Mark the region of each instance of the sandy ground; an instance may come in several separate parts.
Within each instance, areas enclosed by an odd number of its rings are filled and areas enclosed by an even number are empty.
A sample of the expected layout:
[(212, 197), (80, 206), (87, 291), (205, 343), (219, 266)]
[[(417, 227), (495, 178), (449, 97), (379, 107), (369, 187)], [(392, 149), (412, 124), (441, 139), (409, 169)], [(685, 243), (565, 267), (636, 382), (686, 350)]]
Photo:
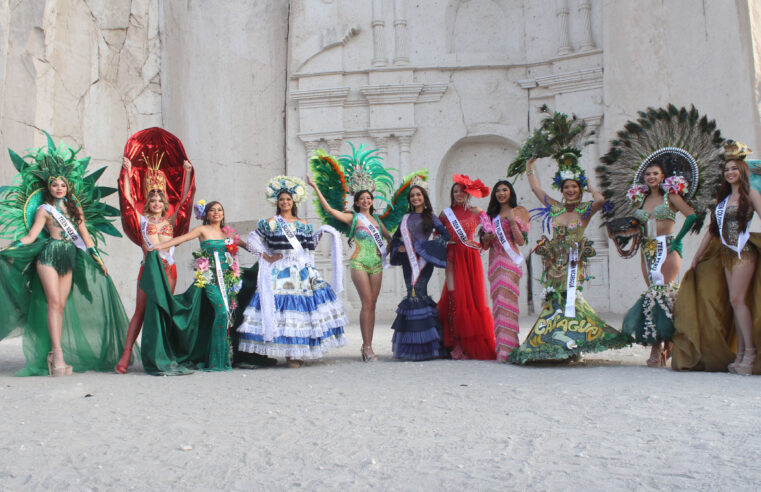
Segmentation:
[[(119, 490), (361, 490), (365, 489), (420, 490), (653, 490), (758, 490), (761, 485), (761, 378), (725, 374), (685, 373), (643, 367), (648, 351), (639, 347), (591, 355), (578, 364), (530, 367), (472, 361), (399, 362), (391, 360), (389, 323), (378, 324), (375, 347), (382, 360), (368, 365), (359, 360), (360, 335), (357, 327), (348, 328), (349, 344), (324, 360), (296, 370), (283, 367), (172, 377), (151, 377), (138, 367), (127, 375), (88, 373), (65, 378), (15, 378), (12, 373), (23, 365), (20, 339), (0, 341), (0, 490)], [(532, 319), (521, 319), (522, 335), (528, 332)]]

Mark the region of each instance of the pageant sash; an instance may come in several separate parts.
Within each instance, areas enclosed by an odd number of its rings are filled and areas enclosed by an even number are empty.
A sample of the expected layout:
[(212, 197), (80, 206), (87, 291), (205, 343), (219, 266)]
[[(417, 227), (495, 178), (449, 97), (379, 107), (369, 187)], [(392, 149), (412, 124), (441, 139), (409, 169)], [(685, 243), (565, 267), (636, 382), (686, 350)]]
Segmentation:
[(275, 307), (272, 274), (272, 263), (262, 258), (263, 254), (271, 255), (272, 253), (261, 239), (257, 233), (252, 231), (249, 234), (246, 246), (248, 251), (260, 258), (258, 273), (257, 287), (260, 297), (261, 312), (263, 333), (263, 341), (270, 342), (274, 340), (275, 326), (274, 317)]
[(408, 222), (409, 214), (405, 214), (402, 220), (401, 226), (401, 233), (412, 272), (412, 276), (411, 283), (413, 288), (417, 281), (423, 268), (427, 265), (427, 261), (419, 257), (415, 252), (408, 226)]
[(652, 263), (650, 267), (650, 275), (653, 285), (664, 285), (664, 277), (661, 271), (661, 269), (664, 263), (668, 253), (667, 240), (669, 236), (665, 235), (661, 235), (653, 239), (656, 243), (655, 255)]
[[(147, 227), (149, 223), (146, 217), (141, 215), (140, 218), (140, 227), (143, 240), (149, 250), (155, 249), (155, 245), (148, 237), (147, 231)], [(163, 250), (159, 250), (159, 254), (162, 259), (166, 261), (168, 265), (172, 266), (175, 262), (173, 255), (175, 248), (173, 245), (167, 252)]]
[(444, 209), (444, 213), (457, 236), (461, 243), (466, 246), (471, 248), (478, 249), (468, 239), (463, 227), (459, 221), (451, 208)]
[(303, 254), (304, 251), (302, 246), (296, 237), (294, 232), (290, 224), (283, 218), (279, 214), (274, 218), (280, 226), (283, 233), (295, 252), (300, 255)]
[(341, 234), (334, 228), (328, 225), (323, 225), (314, 235), (315, 244), (319, 242), (325, 232), (331, 235), (332, 241), (331, 245), (332, 249), (331, 254), (332, 270), (332, 286), (335, 293), (339, 293), (343, 291), (343, 250)]
[(723, 236), (723, 224), (729, 195), (715, 208), (715, 213), (718, 225), (720, 238), (722, 243), (731, 250), (737, 253), (739, 259), (741, 256), (741, 252), (750, 237), (749, 228), (750, 222), (746, 225), (746, 229), (738, 235), (738, 241), (736, 246), (732, 246), (726, 242)]
[(495, 235), (506, 253), (516, 266), (520, 266), (524, 259), (522, 255), (514, 250), (512, 242), (507, 237), (503, 229), (501, 217), (499, 215), (494, 218), (492, 222), (494, 227)]
[(56, 208), (49, 204), (45, 203), (42, 206), (46, 211), (52, 215), (62, 229), (77, 247), (83, 251), (87, 252), (87, 247), (83, 240), (69, 220)]
[(224, 278), (221, 265), (218, 251), (214, 251), (215, 268), (216, 278), (219, 288), (221, 294), (223, 299), (224, 304), (229, 317), (229, 306), (227, 293), (227, 289), (225, 285)]
[(568, 254), (567, 276), (566, 295), (566, 302), (564, 316), (570, 318), (576, 318), (575, 305), (577, 284), (578, 268), (578, 249), (575, 247), (571, 247)]
[(358, 213), (358, 218), (367, 229), (369, 230), (372, 237), (380, 254), (382, 262), (382, 265), (384, 269), (389, 267), (386, 256), (387, 256), (386, 248), (381, 231), (371, 223), (369, 219), (361, 213)]

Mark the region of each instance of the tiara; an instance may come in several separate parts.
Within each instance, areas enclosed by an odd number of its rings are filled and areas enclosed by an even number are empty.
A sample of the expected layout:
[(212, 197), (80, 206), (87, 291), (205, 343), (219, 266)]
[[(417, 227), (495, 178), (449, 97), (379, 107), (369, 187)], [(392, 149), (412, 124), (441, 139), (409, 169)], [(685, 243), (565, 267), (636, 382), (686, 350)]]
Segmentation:
[(410, 188), (417, 186), (424, 190), (427, 194), (428, 190), (428, 185), (427, 181), (424, 176), (419, 175), (415, 175), (412, 179), (410, 183)]
[(724, 149), (724, 157), (725, 161), (733, 160), (738, 159), (744, 159), (753, 152), (748, 146), (738, 141), (732, 140), (726, 140), (723, 145)]

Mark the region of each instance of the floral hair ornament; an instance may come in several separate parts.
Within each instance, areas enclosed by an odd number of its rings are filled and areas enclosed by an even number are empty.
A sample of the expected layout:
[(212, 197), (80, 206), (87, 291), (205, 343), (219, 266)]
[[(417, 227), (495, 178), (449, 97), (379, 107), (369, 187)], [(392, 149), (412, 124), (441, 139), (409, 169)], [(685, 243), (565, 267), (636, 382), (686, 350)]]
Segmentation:
[(203, 200), (199, 200), (194, 204), (193, 208), (195, 217), (199, 220), (204, 220), (205, 216), (206, 201), (202, 199)]
[(729, 139), (724, 142), (723, 146), (724, 150), (724, 161), (737, 160), (744, 160), (752, 151), (748, 146), (738, 141)]
[(558, 165), (558, 169), (555, 174), (552, 186), (556, 189), (561, 190), (564, 182), (570, 180), (577, 182), (582, 190), (586, 188), (588, 181), (585, 171), (578, 165), (578, 156), (576, 152), (570, 151), (564, 153), (557, 159)]
[(301, 179), (284, 175), (280, 175), (269, 180), (265, 189), (265, 195), (268, 201), (276, 205), (280, 194), (285, 192), (291, 195), (295, 204), (301, 203), (306, 197), (306, 185)]
[(483, 183), (480, 179), (471, 180), (467, 175), (456, 174), (452, 176), (454, 182), (462, 185), (465, 192), (474, 197), (479, 198), (483, 198), (489, 195), (491, 189)]
[(668, 193), (677, 194), (683, 196), (687, 192), (689, 188), (689, 184), (683, 176), (679, 175), (674, 175), (665, 179), (661, 186), (664, 191)]

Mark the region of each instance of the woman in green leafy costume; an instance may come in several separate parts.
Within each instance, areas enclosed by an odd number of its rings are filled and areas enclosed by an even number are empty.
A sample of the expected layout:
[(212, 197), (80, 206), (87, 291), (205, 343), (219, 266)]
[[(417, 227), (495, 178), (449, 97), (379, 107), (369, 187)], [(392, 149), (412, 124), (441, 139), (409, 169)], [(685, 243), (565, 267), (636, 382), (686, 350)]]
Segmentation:
[(87, 370), (109, 371), (119, 356), (128, 322), (122, 303), (96, 248), (96, 241), (103, 239), (102, 233), (120, 236), (108, 217), (118, 216), (118, 210), (99, 202), (101, 198), (113, 193), (116, 189), (94, 186), (105, 167), (85, 177), (90, 158), (76, 159), (78, 151), (63, 145), (57, 149), (47, 132), (47, 147), (33, 150), (23, 158), (9, 149), (12, 162), (19, 172), (18, 185), (7, 186), (0, 189), (0, 236), (16, 240), (0, 253), (0, 315), (4, 320), (0, 333), (0, 339), (19, 329), (23, 331), (23, 345), (26, 361), (25, 367), (17, 375), (42, 375), (63, 376)]
[[(508, 360), (513, 363), (522, 364), (539, 361), (578, 359), (583, 352), (593, 352), (630, 345), (630, 339), (603, 321), (581, 295), (582, 285), (588, 278), (587, 265), (588, 259), (596, 254), (592, 243), (584, 235), (585, 229), (594, 214), (602, 209), (605, 200), (600, 192), (592, 188), (584, 171), (577, 163), (581, 153), (576, 143), (587, 135), (584, 123), (560, 113), (555, 113), (546, 119), (529, 141), (535, 148), (532, 155), (523, 162), (521, 170), (525, 168), (532, 191), (545, 207), (535, 210), (544, 220), (545, 230), (552, 229), (552, 237), (542, 236), (535, 250), (543, 259), (543, 271), (541, 280), (544, 285), (544, 302), (539, 317), (521, 346), (511, 352)], [(541, 188), (532, 165), (537, 158), (551, 156), (559, 163), (552, 186), (562, 192), (562, 200), (553, 199)], [(592, 194), (593, 201), (582, 201), (584, 188)], [(526, 154), (523, 149), (516, 161)]]

